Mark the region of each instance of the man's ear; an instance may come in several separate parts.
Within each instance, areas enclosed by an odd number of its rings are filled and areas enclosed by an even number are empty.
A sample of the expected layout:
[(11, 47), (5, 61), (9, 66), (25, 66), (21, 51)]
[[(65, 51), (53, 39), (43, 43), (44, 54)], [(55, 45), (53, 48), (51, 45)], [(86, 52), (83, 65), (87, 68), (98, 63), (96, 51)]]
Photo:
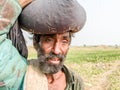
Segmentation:
[(34, 34), (33, 37), (33, 45), (37, 52), (39, 50), (37, 49), (41, 46), (39, 44), (40, 40), (40, 36), (38, 34)]
[(10, 30), (8, 34), (8, 40), (9, 38), (12, 42), (12, 43), (22, 56), (26, 58), (28, 57), (28, 52), (25, 40), (22, 32), (19, 24), (18, 19)]

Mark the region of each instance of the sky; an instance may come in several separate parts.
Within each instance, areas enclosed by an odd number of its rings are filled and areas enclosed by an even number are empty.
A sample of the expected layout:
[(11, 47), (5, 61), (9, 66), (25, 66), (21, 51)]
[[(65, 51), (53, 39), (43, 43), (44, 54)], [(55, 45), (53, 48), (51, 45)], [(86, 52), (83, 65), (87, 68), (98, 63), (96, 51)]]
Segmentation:
[[(120, 45), (120, 9), (119, 11), (120, 7), (120, 0), (77, 0), (83, 7), (85, 9), (87, 16), (87, 20), (85, 25), (80, 32), (77, 33), (73, 36), (75, 36), (72, 41), (71, 45), (73, 46), (90, 45)], [(28, 42), (30, 42), (29, 40)]]
[(76, 46), (77, 44), (77, 46), (84, 45), (84, 44), (87, 45), (120, 45), (120, 0), (77, 0), (84, 8), (86, 12), (87, 16), (87, 20), (85, 25), (81, 31), (75, 34), (75, 36), (72, 41), (72, 45)]

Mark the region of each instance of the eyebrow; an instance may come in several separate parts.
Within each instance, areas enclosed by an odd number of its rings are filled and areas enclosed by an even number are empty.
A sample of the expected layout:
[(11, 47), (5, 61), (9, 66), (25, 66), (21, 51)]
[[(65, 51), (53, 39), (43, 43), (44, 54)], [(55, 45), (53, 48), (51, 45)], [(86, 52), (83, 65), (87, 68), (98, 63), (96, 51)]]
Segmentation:
[[(55, 34), (46, 34), (41, 36), (45, 37), (49, 37), (54, 38), (55, 36)], [(63, 35), (62, 38), (65, 39), (70, 39), (70, 34), (68, 35)]]
[(53, 34), (46, 34), (41, 36), (46, 37), (50, 37), (52, 38), (56, 35)]
[(70, 33), (69, 34), (63, 35), (63, 39), (70, 40), (71, 42), (71, 38)]
[(65, 35), (67, 36), (63, 36), (63, 39), (69, 39), (69, 36)]

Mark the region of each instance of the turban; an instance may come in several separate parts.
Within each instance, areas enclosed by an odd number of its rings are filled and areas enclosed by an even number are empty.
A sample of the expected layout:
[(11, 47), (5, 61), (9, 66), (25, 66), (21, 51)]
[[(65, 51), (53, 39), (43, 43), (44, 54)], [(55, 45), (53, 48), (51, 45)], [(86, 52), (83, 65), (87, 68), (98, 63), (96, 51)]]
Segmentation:
[(69, 31), (76, 32), (81, 30), (85, 23), (86, 19), (86, 13), (83, 7), (75, 0), (35, 0), (26, 7), (23, 10), (19, 18), (19, 21), (22, 28), (27, 31), (31, 32), (35, 34), (50, 34), (63, 33), (67, 31)]

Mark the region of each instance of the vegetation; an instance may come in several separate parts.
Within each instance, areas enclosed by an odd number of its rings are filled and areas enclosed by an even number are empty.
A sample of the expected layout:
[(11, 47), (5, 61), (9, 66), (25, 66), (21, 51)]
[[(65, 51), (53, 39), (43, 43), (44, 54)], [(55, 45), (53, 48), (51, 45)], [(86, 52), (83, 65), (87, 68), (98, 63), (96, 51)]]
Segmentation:
[[(88, 90), (120, 90), (120, 47), (112, 47), (102, 46), (88, 47), (84, 46), (86, 47), (70, 47), (70, 49), (67, 56), (65, 63), (69, 68), (75, 70), (75, 72), (79, 73), (83, 79), (85, 83), (85, 89)], [(29, 47), (29, 59), (38, 57), (36, 55), (36, 54), (35, 50), (31, 47)]]
[(94, 63), (101, 62), (107, 62), (115, 60), (120, 60), (120, 49), (119, 48), (109, 47), (103, 48), (105, 47), (72, 47), (70, 50), (67, 58), (69, 62), (81, 63), (82, 62), (96, 62)]

